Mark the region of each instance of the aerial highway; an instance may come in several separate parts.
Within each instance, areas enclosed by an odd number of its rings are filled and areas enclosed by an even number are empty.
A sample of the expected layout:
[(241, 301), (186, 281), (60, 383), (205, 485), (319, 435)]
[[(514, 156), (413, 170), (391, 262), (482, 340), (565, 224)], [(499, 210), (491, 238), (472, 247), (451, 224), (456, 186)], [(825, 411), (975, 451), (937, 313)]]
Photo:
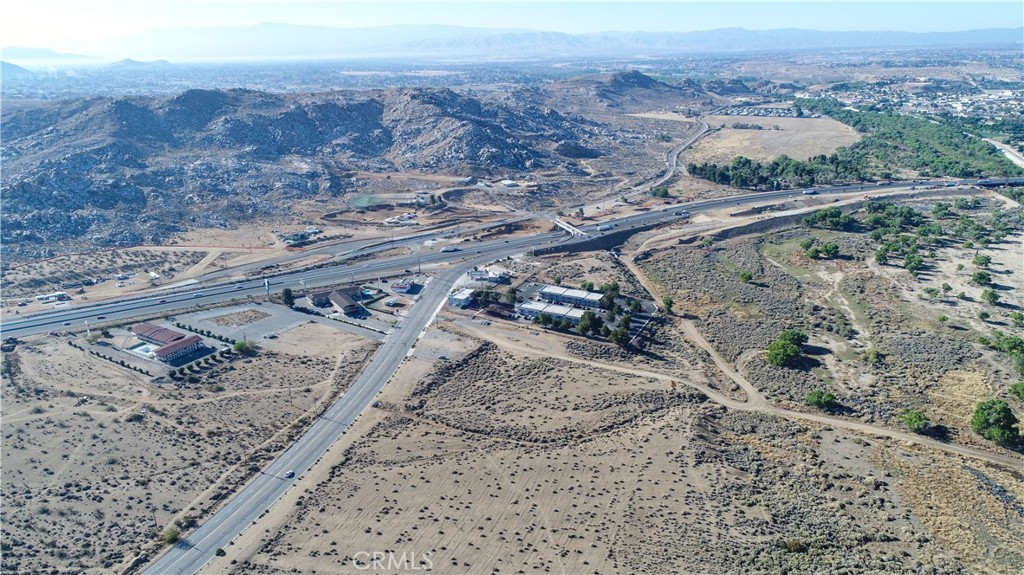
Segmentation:
[[(297, 271), (270, 277), (223, 283), (200, 282), (187, 290), (57, 309), (3, 323), (3, 336), (23, 336), (55, 330), (84, 328), (86, 322), (112, 321), (184, 310), (196, 306), (211, 305), (266, 293), (266, 280), (273, 291), (365, 280), (400, 273), (423, 264), (444, 264), (422, 291), (417, 302), (387, 336), (365, 370), (356, 378), (349, 390), (323, 412), (305, 434), (247, 484), (228, 503), (183, 540), (165, 552), (147, 568), (146, 573), (198, 573), (219, 548), (224, 548), (289, 489), (295, 478), (285, 476), (290, 469), (298, 476), (307, 471), (373, 402), (432, 318), (455, 281), (470, 268), (555, 242), (577, 242), (602, 233), (611, 226), (614, 231), (679, 220), (684, 215), (768, 201), (777, 201), (804, 195), (799, 189), (748, 194), (669, 205), (659, 209), (578, 227), (586, 235), (568, 237), (564, 231), (546, 232), (526, 237), (481, 242), (463, 241), (456, 252), (430, 251)], [(911, 187), (912, 183), (902, 182), (871, 186), (841, 186), (815, 189), (813, 195), (861, 193)], [(436, 232), (400, 239), (395, 242), (424, 241), (448, 232)], [(391, 248), (395, 243), (387, 243), (382, 248)]]
[(221, 509), (186, 538), (169, 549), (146, 569), (145, 574), (190, 574), (198, 572), (214, 555), (218, 548), (224, 548), (277, 500), (291, 485), (294, 478), (285, 477), (290, 469), (298, 477), (312, 466), (372, 402), (397, 369), (446, 296), (455, 281), (467, 269), (495, 258), (515, 254), (522, 247), (505, 247), (486, 256), (479, 256), (442, 272), (434, 277), (416, 303), (387, 337), (368, 365), (339, 400), (329, 407), (303, 435), (277, 459), (257, 475)]
[[(89, 304), (71, 304), (43, 312), (4, 321), (0, 326), (3, 337), (18, 337), (63, 330), (80, 330), (103, 321), (114, 321), (181, 311), (192, 307), (209, 305), (265, 294), (264, 279), (268, 280), (273, 291), (278, 292), (287, 287), (297, 291), (318, 286), (375, 279), (381, 276), (392, 276), (425, 264), (461, 264), (470, 259), (496, 259), (499, 253), (521, 253), (556, 241), (575, 242), (584, 240), (587, 236), (567, 238), (564, 231), (552, 231), (531, 236), (481, 242), (462, 242), (457, 252), (430, 251), (348, 263), (343, 258), (338, 265), (318, 269), (295, 271), (267, 278), (248, 279), (225, 283), (221, 276), (185, 288)], [(801, 197), (801, 190), (768, 191), (668, 205), (663, 208), (580, 226), (580, 230), (591, 235), (605, 233), (601, 229), (612, 225), (613, 231), (680, 220), (686, 213), (693, 214), (736, 206)], [(450, 234), (450, 231), (435, 231), (361, 247), (347, 253), (347, 257), (354, 258), (402, 245), (434, 239)], [(880, 185), (849, 185), (815, 189), (815, 195), (879, 192), (914, 186), (915, 182), (894, 182)], [(298, 252), (287, 257), (306, 257), (309, 252)]]

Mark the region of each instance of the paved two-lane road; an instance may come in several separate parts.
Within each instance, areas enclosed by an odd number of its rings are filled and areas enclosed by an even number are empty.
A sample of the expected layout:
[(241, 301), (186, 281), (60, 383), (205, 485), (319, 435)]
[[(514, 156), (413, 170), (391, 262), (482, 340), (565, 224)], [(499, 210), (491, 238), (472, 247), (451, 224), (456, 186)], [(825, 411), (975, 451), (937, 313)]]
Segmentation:
[(284, 476), (291, 469), (299, 476), (309, 469), (345, 431), (362, 411), (369, 406), (397, 369), (446, 297), (455, 280), (469, 267), (483, 263), (494, 256), (468, 261), (463, 265), (442, 272), (425, 287), (416, 303), (394, 331), (389, 334), (366, 368), (342, 397), (322, 414), (306, 433), (268, 467), (258, 475), (206, 522), (149, 566), (145, 572), (152, 574), (190, 574), (198, 572), (214, 555), (218, 548), (224, 548), (264, 512), (289, 488), (294, 480)]

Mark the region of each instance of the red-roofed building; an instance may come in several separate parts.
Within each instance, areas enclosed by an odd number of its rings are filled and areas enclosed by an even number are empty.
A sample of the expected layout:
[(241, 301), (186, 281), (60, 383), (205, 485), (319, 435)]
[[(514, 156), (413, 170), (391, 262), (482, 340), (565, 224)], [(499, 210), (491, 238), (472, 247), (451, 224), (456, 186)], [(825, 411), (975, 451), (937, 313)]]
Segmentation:
[(140, 339), (151, 344), (163, 346), (185, 338), (185, 334), (149, 323), (140, 323), (133, 326), (133, 333)]
[(197, 335), (193, 335), (186, 338), (178, 340), (157, 349), (153, 352), (156, 357), (162, 361), (169, 362), (189, 354), (203, 347), (203, 339)]

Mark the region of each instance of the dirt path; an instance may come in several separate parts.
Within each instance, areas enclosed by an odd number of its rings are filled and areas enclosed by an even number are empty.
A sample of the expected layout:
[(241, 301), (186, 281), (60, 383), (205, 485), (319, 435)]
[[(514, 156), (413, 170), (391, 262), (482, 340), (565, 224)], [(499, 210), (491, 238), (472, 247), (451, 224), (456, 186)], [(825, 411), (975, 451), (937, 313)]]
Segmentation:
[(484, 330), (475, 325), (458, 324), (455, 329), (475, 338), (493, 343), (501, 348), (536, 357), (552, 357), (591, 368), (595, 366), (613, 372), (647, 377), (664, 382), (669, 385), (685, 385), (702, 392), (713, 402), (731, 409), (771, 414), (794, 420), (812, 422), (876, 437), (881, 437), (929, 447), (952, 453), (1024, 470), (1024, 460), (1015, 457), (942, 442), (919, 435), (885, 428), (842, 418), (781, 408), (771, 404), (744, 378), (730, 367), (707, 342), (696, 328), (691, 325), (692, 334), (698, 336), (693, 340), (708, 352), (724, 373), (744, 389), (754, 392), (744, 401), (738, 401), (702, 385), (660, 373), (578, 357), (550, 347), (535, 347), (514, 342), (507, 338), (497, 337), (493, 331)]
[[(730, 399), (687, 381), (680, 382), (698, 388), (708, 396), (712, 401), (733, 409), (763, 412), (788, 418), (819, 423), (871, 435), (927, 446), (944, 451), (1005, 465), (1024, 470), (1024, 461), (1020, 458), (942, 442), (919, 435), (889, 429), (860, 422), (819, 414), (801, 412), (782, 408), (770, 404), (758, 390), (719, 355), (691, 321), (682, 318), (680, 322), (686, 335), (709, 354), (717, 367), (728, 377), (743, 389), (747, 396), (747, 401), (739, 402)], [(628, 255), (624, 253), (622, 260), (633, 275), (655, 301), (661, 301), (660, 295)], [(590, 363), (604, 366), (599, 361)]]

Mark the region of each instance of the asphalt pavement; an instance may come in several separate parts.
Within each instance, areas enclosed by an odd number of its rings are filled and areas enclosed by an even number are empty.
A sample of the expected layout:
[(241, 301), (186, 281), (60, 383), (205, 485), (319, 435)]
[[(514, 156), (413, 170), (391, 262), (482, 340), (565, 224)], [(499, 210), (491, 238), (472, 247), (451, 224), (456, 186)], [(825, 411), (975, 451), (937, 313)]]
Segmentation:
[[(347, 392), (325, 411), (302, 437), (255, 477), (220, 510), (149, 566), (144, 572), (154, 574), (189, 574), (198, 572), (219, 548), (224, 548), (275, 502), (296, 480), (285, 476), (290, 469), (299, 477), (312, 466), (371, 403), (397, 369), (446, 297), (454, 283), (467, 269), (566, 238), (562, 232), (548, 232), (529, 237), (487, 242), (465, 242), (459, 251), (406, 255), (322, 269), (296, 272), (269, 279), (271, 291), (278, 292), (286, 286), (294, 289), (391, 275), (419, 264), (449, 262), (451, 266), (437, 274), (421, 292), (416, 302), (391, 333)], [(27, 335), (65, 328), (62, 322), (71, 322), (73, 328), (83, 328), (85, 320), (94, 324), (100, 315), (112, 321), (215, 304), (265, 293), (263, 279), (200, 287), (190, 291), (141, 297), (51, 311), (0, 324), (4, 337)], [(680, 209), (694, 213), (800, 195), (799, 191), (766, 192), (673, 205), (664, 210), (647, 212), (580, 227), (591, 235), (601, 226), (613, 223), (619, 228), (678, 220)], [(824, 194), (861, 191), (854, 185), (832, 188), (818, 188), (817, 193)], [(862, 188), (865, 192), (907, 186), (895, 184)], [(579, 241), (586, 238), (575, 237), (566, 241)]]
[[(189, 574), (198, 572), (214, 555), (218, 548), (225, 548), (291, 487), (294, 481), (312, 466), (372, 402), (389, 380), (447, 295), (457, 278), (471, 265), (478, 265), (491, 258), (480, 258), (438, 274), (422, 291), (417, 302), (399, 324), (400, 328), (390, 333), (362, 373), (343, 396), (323, 413), (305, 434), (239, 492), (219, 511), (187, 537), (174, 546), (146, 569), (145, 574)], [(284, 477), (289, 470), (295, 471), (295, 478)]]

